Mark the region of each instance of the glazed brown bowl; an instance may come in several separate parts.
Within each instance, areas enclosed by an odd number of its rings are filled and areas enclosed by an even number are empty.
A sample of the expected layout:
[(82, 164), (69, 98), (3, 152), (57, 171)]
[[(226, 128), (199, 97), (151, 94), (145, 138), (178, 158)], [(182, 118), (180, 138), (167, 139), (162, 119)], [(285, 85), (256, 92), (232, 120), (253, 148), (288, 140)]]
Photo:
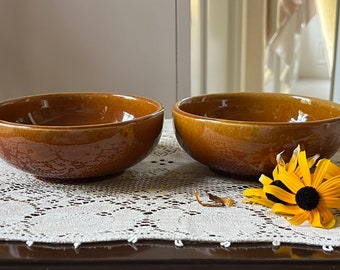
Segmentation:
[(92, 178), (119, 173), (137, 163), (147, 156), (158, 142), (161, 134), (164, 110), (161, 104), (146, 97), (122, 95), (110, 93), (60, 93), (30, 96), (8, 100), (0, 102), (0, 156), (10, 164), (39, 178), (50, 179), (77, 179)]
[(288, 94), (272, 93), (239, 92), (237, 93), (211, 94), (186, 98), (176, 103), (173, 107), (173, 119), (177, 140), (184, 150), (195, 159), (214, 170), (226, 173), (244, 176), (258, 176), (263, 173), (270, 175), (276, 164), (276, 155), (285, 150), (283, 157), (288, 161), (294, 148), (299, 144), (305, 149), (308, 157), (317, 153), (326, 158), (332, 157), (340, 146), (340, 104), (325, 100)]

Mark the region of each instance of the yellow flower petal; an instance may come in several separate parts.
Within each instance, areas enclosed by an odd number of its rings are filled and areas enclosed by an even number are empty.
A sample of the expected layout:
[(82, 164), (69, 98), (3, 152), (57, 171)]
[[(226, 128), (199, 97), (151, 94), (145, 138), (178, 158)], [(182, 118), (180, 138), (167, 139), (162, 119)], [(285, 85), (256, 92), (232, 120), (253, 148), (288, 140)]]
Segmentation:
[[(309, 169), (313, 166), (319, 157), (319, 155), (317, 154), (313, 156), (308, 158), (307, 161)], [(298, 166), (295, 171), (295, 174), (300, 178), (304, 177), (303, 176), (303, 171), (302, 173), (301, 168), (302, 167)]]
[(277, 203), (272, 206), (272, 208), (273, 212), (280, 215), (294, 215), (298, 214), (302, 212), (304, 212), (305, 211), (295, 205), (291, 206), (284, 205), (279, 203)]
[(336, 219), (332, 212), (327, 208), (319, 206), (317, 209), (320, 214), (320, 215), (322, 218), (324, 226), (331, 226), (329, 225), (333, 224), (332, 228), (335, 225), (336, 221)]
[(313, 175), (312, 185), (315, 189), (316, 188), (321, 184), (324, 179), (324, 177), (327, 171), (330, 161), (329, 159), (322, 159), (319, 165), (316, 169)]
[(273, 202), (268, 199), (256, 197), (251, 197), (253, 198), (247, 198), (244, 200), (242, 201), (245, 203), (257, 204), (265, 206), (270, 208), (275, 203)]
[(282, 167), (285, 167), (285, 162), (282, 157), (282, 154), (285, 152), (283, 151), (279, 153), (279, 155), (278, 153), (276, 157), (277, 165), (278, 165)]
[(305, 185), (307, 186), (311, 186), (311, 177), (309, 168), (306, 156), (306, 152), (305, 151), (301, 151), (298, 156), (298, 161), (299, 167), (301, 170), (301, 171), (303, 178), (302, 178)]
[(279, 165), (277, 165), (273, 171), (272, 175), (274, 180), (279, 180), (278, 175), (279, 177), (279, 171), (281, 170)]
[(319, 201), (326, 200), (333, 200), (331, 199), (338, 200), (340, 203), (340, 199), (339, 190), (327, 190), (327, 191), (322, 193), (321, 200)]
[(315, 163), (318, 159), (320, 156), (319, 154), (315, 154), (314, 156), (308, 158), (307, 160), (309, 168), (313, 167)]
[[(328, 179), (338, 175), (340, 175), (340, 167), (335, 164), (332, 162), (330, 162), (327, 172), (325, 176), (326, 179)], [(319, 165), (319, 161), (317, 165), (317, 166)]]
[(300, 225), (309, 218), (310, 214), (308, 211), (303, 211), (305, 212), (302, 212), (289, 219), (287, 219), (290, 223), (297, 226)]
[(320, 199), (319, 205), (324, 206), (322, 207), (337, 209), (335, 208), (340, 208), (340, 198), (325, 198), (321, 200)]
[(264, 185), (262, 186), (270, 185), (273, 181), (272, 179), (263, 174), (262, 174), (259, 179), (259, 181)]
[(296, 204), (295, 198), (295, 194), (290, 193), (279, 187), (273, 185), (269, 185), (264, 187), (263, 190), (266, 193), (268, 193), (274, 196), (280, 200), (285, 202), (289, 204)]
[(322, 194), (330, 190), (339, 190), (340, 188), (340, 175), (337, 175), (321, 183), (317, 189), (320, 194)]
[[(315, 209), (310, 213), (310, 217), (309, 221), (313, 227), (324, 228), (331, 228), (335, 226), (336, 220), (334, 216), (330, 216), (329, 213), (323, 212), (323, 208), (319, 209), (320, 210)], [(321, 209), (321, 213), (320, 211)]]
[(277, 165), (273, 171), (273, 179), (275, 180), (279, 180), (279, 175), (282, 171), (286, 171), (286, 166), (285, 162), (282, 157), (282, 154), (285, 152), (283, 151), (279, 153), (276, 157)]
[(296, 194), (298, 190), (304, 187), (305, 186), (301, 181), (296, 174), (292, 173), (289, 173), (285, 171), (284, 171), (280, 173), (280, 179), (285, 186), (291, 191)]
[(298, 145), (294, 150), (291, 158), (288, 164), (287, 169), (288, 172), (292, 172), (295, 171), (296, 167), (297, 167), (297, 163), (298, 159), (297, 158), (299, 154), (300, 150), (300, 145)]
[(244, 189), (243, 195), (247, 197), (254, 197), (252, 196), (259, 197), (265, 197), (265, 194), (263, 190), (259, 188), (249, 188), (245, 190)]
[(322, 195), (321, 197), (324, 198), (340, 198), (340, 187), (338, 186), (330, 186), (329, 188), (324, 191), (321, 192), (319, 188), (317, 189), (318, 193)]

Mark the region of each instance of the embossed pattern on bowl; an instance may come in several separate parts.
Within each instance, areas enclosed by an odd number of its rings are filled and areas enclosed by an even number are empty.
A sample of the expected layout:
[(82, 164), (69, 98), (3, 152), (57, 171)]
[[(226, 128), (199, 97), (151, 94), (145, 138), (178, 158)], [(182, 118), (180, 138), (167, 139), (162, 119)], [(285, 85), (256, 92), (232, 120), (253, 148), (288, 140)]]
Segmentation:
[(321, 157), (330, 158), (338, 149), (340, 145), (340, 104), (320, 99), (286, 94), (272, 93), (239, 92), (233, 93), (211, 94), (186, 98), (176, 103), (173, 107), (173, 118), (177, 140), (184, 150), (195, 159), (215, 170), (245, 176), (258, 176), (263, 173), (270, 174), (276, 164), (276, 155), (283, 150), (287, 160), (298, 143), (305, 149), (310, 156), (319, 153)]
[(144, 97), (136, 96), (122, 95), (110, 93), (60, 93), (23, 97), (0, 102), (0, 156), (10, 164), (22, 170), (35, 175), (40, 178), (51, 179), (74, 179), (93, 178), (121, 172), (145, 158), (159, 141), (162, 129), (164, 110), (161, 104), (156, 101)]

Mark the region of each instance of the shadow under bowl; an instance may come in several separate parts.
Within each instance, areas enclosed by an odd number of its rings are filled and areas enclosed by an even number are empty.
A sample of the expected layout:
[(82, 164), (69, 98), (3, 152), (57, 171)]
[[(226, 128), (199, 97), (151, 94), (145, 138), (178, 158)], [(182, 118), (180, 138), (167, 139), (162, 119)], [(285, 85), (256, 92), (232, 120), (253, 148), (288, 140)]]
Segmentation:
[(173, 119), (177, 140), (184, 150), (192, 157), (213, 170), (241, 176), (253, 178), (263, 174), (271, 175), (272, 171), (276, 165), (276, 155), (284, 150), (283, 158), (288, 161), (293, 151), (299, 143), (309, 156), (319, 153), (322, 158), (330, 158), (335, 154), (340, 146), (340, 104), (316, 98), (276, 93), (235, 92), (233, 93), (211, 94), (186, 98), (176, 103), (173, 107)]
[(117, 174), (134, 165), (146, 157), (157, 144), (160, 138), (163, 122), (164, 110), (161, 104), (154, 100), (139, 96), (125, 95), (110, 93), (101, 93), (80, 92), (76, 93), (61, 93), (37, 95), (12, 99), (0, 102), (0, 157), (13, 166), (40, 178), (56, 180), (61, 179), (97, 179), (102, 176)]

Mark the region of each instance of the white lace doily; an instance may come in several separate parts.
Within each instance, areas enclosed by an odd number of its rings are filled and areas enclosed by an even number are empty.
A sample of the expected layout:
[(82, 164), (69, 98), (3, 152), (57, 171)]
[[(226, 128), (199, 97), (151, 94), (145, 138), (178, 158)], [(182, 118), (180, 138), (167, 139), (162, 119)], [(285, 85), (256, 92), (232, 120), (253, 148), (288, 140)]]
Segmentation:
[[(291, 243), (326, 246), (340, 246), (340, 219), (336, 228), (330, 230), (313, 228), (308, 224), (297, 227), (291, 225), (282, 217), (274, 215), (269, 208), (243, 203), (243, 190), (250, 186), (259, 186), (257, 181), (250, 182), (219, 176), (206, 167), (190, 158), (178, 145), (174, 135), (171, 120), (166, 120), (161, 140), (151, 155), (141, 162), (118, 176), (104, 179), (100, 181), (81, 184), (60, 184), (41, 181), (0, 161), (0, 210), (0, 240), (51, 243), (71, 243), (75, 245), (91, 242), (125, 240), (134, 242), (140, 239), (170, 240), (176, 243), (186, 243), (183, 241), (194, 241), (215, 242), (227, 245), (234, 243), (249, 242)], [(207, 201), (206, 190), (218, 196), (229, 197), (236, 201), (232, 207), (203, 207), (196, 202), (193, 192), (195, 188), (200, 191), (201, 199)], [(336, 162), (340, 160), (339, 153), (331, 159)], [(339, 220), (340, 211), (335, 213)]]

